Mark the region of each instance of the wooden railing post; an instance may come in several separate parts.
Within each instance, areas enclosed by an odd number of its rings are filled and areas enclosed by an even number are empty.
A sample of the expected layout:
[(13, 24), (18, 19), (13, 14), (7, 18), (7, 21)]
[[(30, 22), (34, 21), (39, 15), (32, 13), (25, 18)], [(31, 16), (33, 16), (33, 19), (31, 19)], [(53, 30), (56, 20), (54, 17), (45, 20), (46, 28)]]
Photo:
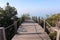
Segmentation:
[(45, 30), (45, 19), (44, 21), (44, 32)]
[(0, 40), (6, 40), (5, 34), (5, 30), (4, 27), (0, 27)]
[(58, 30), (56, 26), (55, 28), (53, 27), (51, 28), (52, 30), (57, 32), (56, 36), (56, 40), (60, 40), (60, 29), (58, 27)]
[(57, 33), (56, 40), (60, 40), (60, 31), (57, 31)]
[(14, 25), (15, 33), (17, 33), (17, 21), (14, 21)]

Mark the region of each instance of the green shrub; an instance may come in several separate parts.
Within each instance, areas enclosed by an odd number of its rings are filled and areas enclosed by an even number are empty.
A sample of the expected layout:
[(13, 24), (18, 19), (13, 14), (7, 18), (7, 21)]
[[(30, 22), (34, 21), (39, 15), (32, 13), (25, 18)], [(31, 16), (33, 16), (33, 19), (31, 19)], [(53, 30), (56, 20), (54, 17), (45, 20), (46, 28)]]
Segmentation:
[(58, 33), (55, 32), (51, 32), (53, 33), (49, 33), (49, 35), (52, 40), (56, 40), (56, 34)]

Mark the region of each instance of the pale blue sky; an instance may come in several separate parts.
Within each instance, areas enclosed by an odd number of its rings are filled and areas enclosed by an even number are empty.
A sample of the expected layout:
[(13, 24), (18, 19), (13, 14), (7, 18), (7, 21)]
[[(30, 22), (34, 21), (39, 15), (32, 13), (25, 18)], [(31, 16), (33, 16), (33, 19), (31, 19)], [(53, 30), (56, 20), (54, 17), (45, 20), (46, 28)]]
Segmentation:
[(6, 3), (9, 2), (11, 6), (13, 6), (17, 9), (18, 13), (19, 18), (23, 13), (28, 13), (32, 16), (38, 16), (45, 17), (46, 14), (50, 14), (49, 15), (56, 13), (60, 13), (60, 0), (0, 0), (0, 6), (4, 8), (5, 5), (6, 7)]

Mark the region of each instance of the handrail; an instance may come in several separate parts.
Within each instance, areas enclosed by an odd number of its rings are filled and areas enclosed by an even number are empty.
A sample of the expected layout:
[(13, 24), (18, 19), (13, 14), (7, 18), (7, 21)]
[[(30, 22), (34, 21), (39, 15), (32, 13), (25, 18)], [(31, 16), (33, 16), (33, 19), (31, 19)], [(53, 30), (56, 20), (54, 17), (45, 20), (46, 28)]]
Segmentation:
[[(49, 32), (53, 32), (51, 28), (52, 27), (48, 22), (43, 19), (40, 19), (43, 21), (44, 25), (44, 31), (46, 31), (46, 27)], [(48, 27), (45, 25), (46, 23), (48, 26)], [(48, 31), (47, 33), (49, 34)]]
[(10, 25), (4, 29), (7, 29), (14, 25), (13, 23), (12, 25)]
[[(6, 29), (7, 29), (14, 25), (14, 23), (5, 28)], [(16, 24), (19, 20), (19, 19), (16, 21)]]
[[(52, 27), (46, 20), (45, 22), (49, 25), (47, 26), (51, 26)], [(44, 19), (40, 19), (43, 21), (44, 21)]]
[[(4, 27), (5, 31), (6, 39), (8, 40), (12, 39), (12, 38), (17, 32), (18, 25), (19, 19), (12, 24), (5, 28)], [(9, 37), (8, 38), (8, 36), (9, 36)]]
[[(57, 32), (56, 39), (57, 40), (59, 40), (59, 35), (60, 33), (58, 32), (59, 31), (53, 28), (52, 27), (47, 21), (45, 21), (48, 25), (49, 27), (50, 25), (50, 30), (54, 30), (50, 32), (52, 32), (56, 31)], [(42, 18), (41, 20), (43, 20)]]
[(45, 22), (51, 27), (52, 27), (46, 20)]

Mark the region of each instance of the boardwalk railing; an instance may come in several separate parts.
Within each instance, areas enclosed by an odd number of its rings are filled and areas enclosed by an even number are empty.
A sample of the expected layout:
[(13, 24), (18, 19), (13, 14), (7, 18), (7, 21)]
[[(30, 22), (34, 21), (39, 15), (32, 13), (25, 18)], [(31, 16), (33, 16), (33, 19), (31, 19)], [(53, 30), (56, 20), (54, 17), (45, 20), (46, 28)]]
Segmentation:
[(57, 30), (52, 27), (48, 22), (42, 19), (41, 19), (44, 23), (44, 30), (48, 32), (48, 33), (51, 32), (55, 32), (56, 31), (57, 32), (56, 39), (56, 40), (60, 40), (60, 30)]
[(15, 22), (11, 25), (5, 28), (4, 27), (0, 27), (0, 40), (11, 40), (11, 39), (17, 32), (18, 24), (17, 24), (19, 20), (17, 21), (13, 21)]

